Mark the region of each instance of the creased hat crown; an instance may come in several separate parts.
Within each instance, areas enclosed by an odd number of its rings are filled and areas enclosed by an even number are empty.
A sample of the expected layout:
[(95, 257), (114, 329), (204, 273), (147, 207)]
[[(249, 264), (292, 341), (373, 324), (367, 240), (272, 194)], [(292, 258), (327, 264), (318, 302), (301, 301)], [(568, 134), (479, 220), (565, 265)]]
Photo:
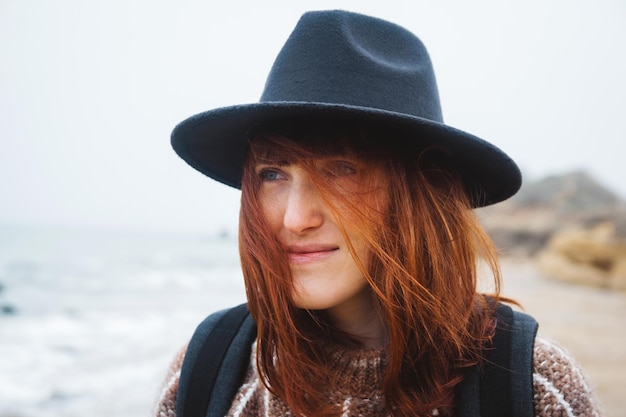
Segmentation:
[(350, 14), (340, 11), (310, 12), (302, 17), (276, 59), (267, 80), (261, 101), (298, 101), (348, 105), (372, 108), (411, 115), (436, 121), (443, 122), (435, 76), (427, 50), (419, 39), (406, 29), (386, 21), (358, 14)]

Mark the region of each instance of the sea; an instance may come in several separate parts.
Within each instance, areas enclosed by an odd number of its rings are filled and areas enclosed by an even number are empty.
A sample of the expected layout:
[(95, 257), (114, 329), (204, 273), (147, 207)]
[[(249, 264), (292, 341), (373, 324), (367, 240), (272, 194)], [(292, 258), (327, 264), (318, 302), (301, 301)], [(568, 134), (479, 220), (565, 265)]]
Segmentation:
[(195, 327), (207, 314), (246, 301), (238, 256), (236, 237), (223, 232), (219, 236), (53, 227), (0, 226), (0, 417), (135, 417), (152, 415), (169, 364), (178, 350), (188, 341)]

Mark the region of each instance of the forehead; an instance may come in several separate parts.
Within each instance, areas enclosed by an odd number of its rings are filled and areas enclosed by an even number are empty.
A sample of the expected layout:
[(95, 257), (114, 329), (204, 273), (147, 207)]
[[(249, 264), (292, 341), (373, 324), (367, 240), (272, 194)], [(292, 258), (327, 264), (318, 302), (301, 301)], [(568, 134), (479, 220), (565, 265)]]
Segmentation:
[(364, 152), (356, 147), (324, 140), (308, 141), (304, 142), (280, 137), (254, 139), (250, 144), (250, 149), (257, 163), (269, 162), (276, 163), (281, 165), (309, 160), (327, 159), (339, 156), (357, 159), (364, 156)]
[(329, 158), (339, 156), (365, 160), (370, 159), (375, 155), (381, 155), (382, 148), (380, 140), (358, 129), (348, 129), (342, 128), (338, 129), (318, 128), (306, 129), (302, 128), (277, 131), (267, 131), (252, 136), (249, 142), (249, 151), (256, 162), (291, 163), (304, 160)]

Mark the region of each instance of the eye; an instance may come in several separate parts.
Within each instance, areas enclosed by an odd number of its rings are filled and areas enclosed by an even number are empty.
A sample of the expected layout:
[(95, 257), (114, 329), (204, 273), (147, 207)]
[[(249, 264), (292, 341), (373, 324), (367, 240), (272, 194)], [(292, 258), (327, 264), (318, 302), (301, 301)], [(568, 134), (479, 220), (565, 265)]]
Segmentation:
[(285, 175), (278, 169), (268, 167), (257, 170), (257, 174), (262, 182), (270, 182), (280, 180), (285, 178)]
[(331, 161), (327, 164), (326, 169), (329, 175), (338, 177), (354, 175), (357, 173), (357, 168), (356, 164), (350, 161), (342, 160), (334, 160), (336, 161)]

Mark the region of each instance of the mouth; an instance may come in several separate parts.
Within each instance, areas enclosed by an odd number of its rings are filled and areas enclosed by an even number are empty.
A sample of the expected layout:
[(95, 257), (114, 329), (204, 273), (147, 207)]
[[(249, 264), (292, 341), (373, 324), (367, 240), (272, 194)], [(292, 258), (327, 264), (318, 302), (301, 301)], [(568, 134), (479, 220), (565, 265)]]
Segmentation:
[(302, 264), (316, 262), (326, 260), (335, 254), (339, 249), (339, 247), (331, 245), (290, 245), (286, 247), (289, 261), (295, 264)]

